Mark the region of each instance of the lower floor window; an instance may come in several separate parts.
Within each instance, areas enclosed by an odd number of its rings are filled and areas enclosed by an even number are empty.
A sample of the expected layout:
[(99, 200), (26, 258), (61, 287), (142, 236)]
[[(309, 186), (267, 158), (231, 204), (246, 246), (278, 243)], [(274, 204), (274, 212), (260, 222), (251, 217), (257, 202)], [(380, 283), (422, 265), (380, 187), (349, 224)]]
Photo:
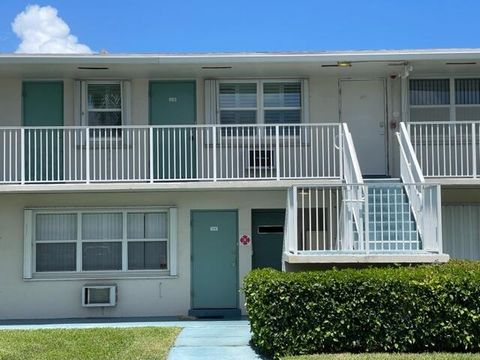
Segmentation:
[(105, 211), (92, 209), (79, 211), (33, 211), (32, 216), (32, 227), (34, 268), (36, 272), (69, 272), (149, 270), (167, 270), (169, 262), (169, 250), (171, 234), (170, 223), (171, 209), (136, 210), (129, 210), (117, 209)]

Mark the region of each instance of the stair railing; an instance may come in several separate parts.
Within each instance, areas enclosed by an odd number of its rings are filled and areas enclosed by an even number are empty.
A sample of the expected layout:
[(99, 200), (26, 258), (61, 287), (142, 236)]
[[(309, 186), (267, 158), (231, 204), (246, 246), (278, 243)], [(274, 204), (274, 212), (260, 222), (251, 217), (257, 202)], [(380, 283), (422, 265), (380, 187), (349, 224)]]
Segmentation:
[(428, 250), (441, 252), (442, 246), (441, 218), (441, 194), (439, 185), (427, 187), (421, 185), (426, 183), (415, 152), (411, 143), (409, 134), (405, 124), (401, 121), (400, 130), (396, 134), (399, 146), (400, 154), (400, 176), (404, 185), (406, 193), (409, 199), (411, 209), (417, 225), (418, 231), (423, 241), (423, 249)]
[(342, 139), (341, 143), (342, 151), (343, 180), (347, 185), (344, 194), (340, 229), (342, 233), (342, 250), (353, 250), (355, 241), (355, 232), (358, 236), (358, 243), (359, 249), (368, 251), (369, 247), (368, 240), (368, 221), (363, 221), (368, 218), (368, 198), (364, 184), (363, 178), (351, 134), (346, 123), (342, 123)]

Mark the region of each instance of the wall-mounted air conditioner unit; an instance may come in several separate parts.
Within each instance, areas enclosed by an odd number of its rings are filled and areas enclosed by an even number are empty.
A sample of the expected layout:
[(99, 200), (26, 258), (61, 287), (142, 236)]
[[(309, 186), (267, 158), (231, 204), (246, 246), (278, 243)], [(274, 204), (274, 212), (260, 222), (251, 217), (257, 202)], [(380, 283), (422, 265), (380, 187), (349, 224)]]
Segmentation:
[(82, 287), (82, 306), (87, 307), (111, 307), (116, 305), (117, 299), (117, 285), (86, 285)]
[(275, 154), (273, 150), (249, 150), (249, 168), (254, 169), (271, 170), (275, 168), (274, 157), (275, 159)]

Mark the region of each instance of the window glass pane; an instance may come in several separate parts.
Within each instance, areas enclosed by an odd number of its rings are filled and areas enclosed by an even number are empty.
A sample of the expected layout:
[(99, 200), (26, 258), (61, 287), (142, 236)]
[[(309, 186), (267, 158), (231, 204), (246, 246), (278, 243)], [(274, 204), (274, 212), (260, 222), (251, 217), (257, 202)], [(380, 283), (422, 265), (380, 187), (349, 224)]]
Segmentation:
[(265, 124), (271, 124), (300, 123), (301, 121), (301, 110), (267, 110), (263, 113), (265, 113)]
[(438, 79), (420, 80), (416, 80), (412, 79), (410, 82), (410, 105), (448, 105), (450, 102), (450, 87), (448, 79)]
[(123, 239), (122, 232), (123, 232), (122, 217), (122, 213), (88, 213), (82, 215), (82, 239), (87, 240), (96, 240), (119, 239)]
[(147, 242), (136, 242), (128, 242), (128, 269), (131, 270), (156, 269), (167, 269), (167, 242), (163, 241)]
[(237, 84), (231, 83), (221, 83), (219, 86), (219, 102), (220, 108), (257, 108), (257, 88), (256, 83), (241, 83)]
[(107, 270), (122, 270), (122, 242), (84, 242), (82, 245), (82, 265), (84, 271)]
[(296, 82), (294, 83), (264, 83), (263, 87), (264, 95), (264, 107), (301, 107), (301, 87), (300, 83)]
[(167, 239), (167, 213), (129, 213), (127, 216), (127, 237), (130, 239)]
[(88, 109), (121, 109), (121, 95), (120, 84), (88, 84)]
[(35, 237), (36, 241), (57, 241), (76, 240), (77, 236), (77, 214), (36, 214)]
[(450, 107), (430, 107), (428, 108), (410, 108), (410, 121), (450, 121)]
[(36, 246), (36, 272), (57, 271), (76, 271), (76, 243), (38, 243)]
[(88, 126), (118, 126), (122, 125), (121, 120), (122, 116), (120, 111), (109, 112), (102, 112), (88, 111)]
[(455, 98), (456, 104), (480, 104), (480, 79), (455, 79)]
[(246, 110), (248, 111), (242, 110), (237, 111), (231, 110), (222, 110), (220, 113), (220, 123), (225, 125), (236, 124), (256, 124), (256, 110)]
[(479, 121), (480, 119), (480, 106), (463, 106), (461, 107), (456, 107), (456, 120), (459, 121)]

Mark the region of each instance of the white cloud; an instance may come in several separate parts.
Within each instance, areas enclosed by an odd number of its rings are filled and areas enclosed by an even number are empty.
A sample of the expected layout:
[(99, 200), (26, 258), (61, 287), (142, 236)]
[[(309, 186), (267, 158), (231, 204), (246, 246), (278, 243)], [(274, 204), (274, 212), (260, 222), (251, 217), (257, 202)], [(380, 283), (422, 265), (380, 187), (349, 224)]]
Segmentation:
[(86, 45), (79, 43), (77, 37), (71, 34), (69, 26), (63, 19), (58, 16), (58, 12), (56, 8), (49, 6), (28, 5), (26, 9), (17, 15), (12, 24), (12, 29), (21, 41), (16, 51), (18, 53), (51, 53), (60, 54), (89, 53), (93, 51)]

